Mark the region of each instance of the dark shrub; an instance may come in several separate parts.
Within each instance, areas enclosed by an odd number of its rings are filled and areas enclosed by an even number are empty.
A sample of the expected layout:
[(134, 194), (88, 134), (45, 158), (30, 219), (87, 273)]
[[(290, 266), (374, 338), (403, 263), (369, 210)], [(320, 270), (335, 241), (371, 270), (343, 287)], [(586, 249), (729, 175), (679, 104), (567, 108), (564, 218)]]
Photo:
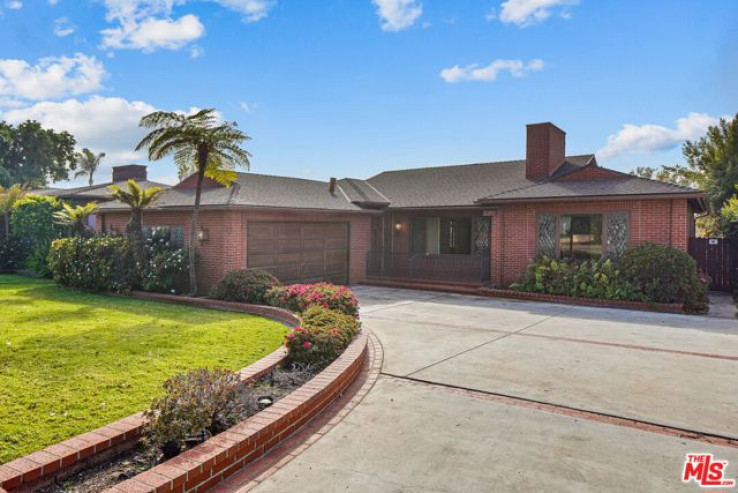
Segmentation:
[(63, 210), (62, 202), (53, 197), (33, 195), (28, 195), (16, 202), (10, 218), (13, 234), (31, 243), (26, 255), (25, 267), (43, 276), (50, 276), (51, 274), (46, 262), (51, 244), (55, 239), (60, 238), (67, 233), (66, 228), (57, 224), (53, 214)]
[(266, 295), (266, 301), (270, 305), (287, 309), (296, 312), (302, 312), (313, 306), (317, 306), (341, 312), (348, 315), (358, 316), (358, 303), (352, 292), (344, 286), (340, 286), (324, 283), (317, 284), (298, 284), (281, 287), (275, 287), (269, 290)]
[(318, 370), (327, 366), (338, 357), (358, 333), (360, 329), (360, 324), (356, 317), (318, 306), (314, 306), (307, 309), (303, 314), (303, 324), (287, 335), (285, 345), (288, 351), (288, 360), (294, 364), (310, 367)]
[(131, 289), (130, 261), (129, 256), (128, 240), (122, 237), (114, 237), (100, 236), (88, 239), (79, 237), (58, 239), (53, 242), (48, 257), (48, 265), (55, 281), (60, 285), (93, 291), (108, 291), (125, 292)]
[(17, 236), (12, 235), (8, 237), (0, 239), (0, 272), (11, 272), (23, 268), (24, 260), (28, 253), (30, 242)]
[(709, 279), (699, 273), (696, 262), (690, 255), (676, 248), (652, 244), (646, 244), (640, 247), (629, 250), (622, 256), (620, 263), (624, 276), (642, 292), (649, 301), (658, 302), (680, 302), (684, 304), (684, 311), (691, 313), (700, 313), (706, 311), (708, 306), (707, 292)]
[(239, 394), (242, 384), (237, 373), (220, 369), (213, 370), (197, 369), (185, 374), (178, 375), (166, 381), (163, 386), (165, 391), (164, 396), (153, 400), (150, 409), (144, 412), (144, 424), (143, 435), (147, 445), (153, 448), (160, 448), (169, 441), (182, 442), (188, 437), (199, 435), (204, 432), (208, 435), (214, 435), (223, 431), (236, 424), (243, 408)]
[(625, 300), (642, 300), (643, 297), (637, 287), (627, 280), (616, 264), (610, 260), (580, 260), (572, 259), (556, 260), (543, 255), (528, 266), (526, 272), (519, 282), (511, 285), (511, 289), (522, 291), (535, 292), (555, 295), (590, 298)]
[(267, 271), (255, 269), (229, 271), (224, 278), (212, 289), (211, 296), (217, 299), (231, 301), (237, 301), (255, 304), (264, 304), (266, 293), (272, 288), (279, 285), (279, 281)]
[(174, 246), (168, 238), (161, 235), (156, 234), (144, 241), (145, 263), (140, 269), (138, 277), (141, 289), (145, 291), (177, 294), (187, 287), (189, 267), (187, 250)]

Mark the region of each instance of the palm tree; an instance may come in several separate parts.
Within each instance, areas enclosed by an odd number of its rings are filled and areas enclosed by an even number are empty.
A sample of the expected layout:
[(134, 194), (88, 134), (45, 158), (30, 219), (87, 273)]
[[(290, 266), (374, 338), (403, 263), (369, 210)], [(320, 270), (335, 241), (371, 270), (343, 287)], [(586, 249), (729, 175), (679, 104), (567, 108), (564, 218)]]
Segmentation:
[(73, 232), (74, 236), (81, 236), (79, 237), (89, 236), (92, 231), (90, 227), (87, 223), (87, 218), (98, 211), (98, 207), (96, 203), (89, 203), (83, 206), (79, 206), (73, 207), (66, 203), (62, 203), (63, 210), (53, 213), (56, 223), (70, 228)]
[(225, 186), (230, 186), (236, 178), (235, 169), (240, 166), (248, 168), (250, 154), (240, 147), (251, 138), (238, 129), (236, 122), (221, 122), (214, 108), (202, 110), (189, 116), (173, 112), (155, 112), (141, 118), (140, 126), (153, 129), (137, 144), (136, 151), (147, 148), (149, 160), (157, 160), (171, 154), (182, 175), (196, 173), (196, 181), (195, 202), (189, 232), (189, 251), (190, 291), (193, 295), (197, 293), (197, 281), (195, 267), (195, 245), (199, 228), (199, 213), (203, 180), (207, 177)]
[(111, 191), (111, 197), (120, 201), (128, 205), (131, 210), (131, 216), (129, 221), (126, 226), (126, 231), (130, 241), (134, 259), (139, 269), (142, 266), (145, 260), (143, 230), (143, 211), (157, 201), (159, 196), (164, 190), (160, 187), (154, 187), (146, 189), (142, 189), (134, 180), (128, 180), (126, 189), (114, 185), (109, 187)]
[(75, 153), (75, 160), (76, 164), (79, 169), (73, 177), (77, 178), (85, 175), (89, 177), (89, 186), (93, 187), (93, 176), (100, 166), (101, 160), (105, 157), (105, 153), (95, 154), (87, 148), (85, 148), (80, 152)]
[(3, 216), (4, 229), (5, 237), (8, 237), (10, 233), (10, 213), (18, 200), (19, 201), (27, 192), (27, 190), (18, 185), (6, 188), (0, 185), (0, 212)]

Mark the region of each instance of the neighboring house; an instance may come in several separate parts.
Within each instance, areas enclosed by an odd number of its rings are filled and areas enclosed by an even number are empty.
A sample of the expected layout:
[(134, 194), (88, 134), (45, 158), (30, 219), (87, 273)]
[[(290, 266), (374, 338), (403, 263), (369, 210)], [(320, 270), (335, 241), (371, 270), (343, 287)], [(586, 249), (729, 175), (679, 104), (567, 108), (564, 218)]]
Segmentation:
[[(206, 180), (202, 196), (201, 229), (198, 233), (198, 273), (205, 287), (219, 280), (228, 271), (241, 268), (263, 268), (271, 271), (284, 282), (312, 282), (322, 280), (347, 284), (385, 279), (506, 286), (518, 278), (538, 252), (556, 256), (617, 257), (627, 248), (651, 242), (687, 249), (689, 238), (695, 235), (694, 214), (704, 210), (704, 194), (697, 190), (644, 179), (600, 167), (593, 155), (565, 157), (565, 133), (551, 123), (528, 125), (526, 160), (424, 168), (385, 172), (368, 179), (331, 179), (330, 183), (293, 178), (241, 173), (230, 189)], [(146, 211), (143, 220), (148, 227), (166, 227), (183, 240), (187, 235), (194, 198), (194, 179), (192, 175), (167, 191), (153, 208)], [(101, 230), (122, 232), (129, 215), (124, 205), (112, 202), (101, 205)]]
[[(112, 180), (109, 182), (82, 187), (72, 188), (53, 188), (35, 189), (30, 191), (30, 194), (52, 196), (58, 198), (68, 203), (73, 206), (82, 205), (92, 202), (103, 203), (111, 200), (109, 186), (114, 185), (122, 187), (126, 186), (128, 180), (133, 179), (143, 188), (147, 189), (153, 187), (170, 188), (168, 185), (147, 180), (147, 167), (143, 165), (131, 164), (129, 165), (116, 166), (112, 168)], [(89, 219), (90, 226), (97, 229), (97, 216), (91, 216)]]

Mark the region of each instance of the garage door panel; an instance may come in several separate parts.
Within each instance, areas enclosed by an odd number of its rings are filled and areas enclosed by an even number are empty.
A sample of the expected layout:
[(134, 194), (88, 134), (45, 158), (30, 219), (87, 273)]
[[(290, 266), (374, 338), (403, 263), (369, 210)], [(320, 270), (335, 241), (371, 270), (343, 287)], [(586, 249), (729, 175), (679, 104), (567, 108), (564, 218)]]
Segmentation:
[(275, 249), (275, 244), (274, 240), (270, 239), (250, 239), (248, 243), (248, 252), (249, 256), (252, 254), (258, 255), (259, 254), (270, 254), (274, 253)]
[(342, 284), (348, 282), (348, 223), (253, 223), (249, 222), (247, 230), (247, 264), (249, 268), (262, 268), (269, 271), (284, 283), (303, 282), (330, 282)]

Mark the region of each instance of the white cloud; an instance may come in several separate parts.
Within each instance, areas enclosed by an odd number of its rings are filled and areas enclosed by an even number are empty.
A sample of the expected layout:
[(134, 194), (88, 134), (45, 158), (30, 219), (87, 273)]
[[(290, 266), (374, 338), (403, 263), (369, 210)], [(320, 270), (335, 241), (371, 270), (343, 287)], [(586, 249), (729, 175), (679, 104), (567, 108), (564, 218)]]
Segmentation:
[(399, 31), (411, 27), (422, 14), (422, 6), (419, 0), (372, 0), (377, 9), (377, 12), (382, 22), (381, 26), (384, 31)]
[(717, 123), (718, 119), (707, 114), (692, 112), (687, 117), (676, 119), (676, 128), (669, 128), (661, 125), (651, 124), (638, 125), (626, 124), (616, 133), (608, 137), (606, 146), (597, 151), (597, 157), (603, 160), (624, 154), (637, 153), (648, 153), (675, 148), (686, 140), (692, 140), (703, 136), (709, 127)]
[(53, 7), (54, 6), (56, 6), (59, 2), (61, 0), (48, 0), (48, 4)]
[(198, 58), (204, 54), (204, 50), (199, 46), (195, 45), (190, 48), (190, 57), (194, 59)]
[[(101, 31), (102, 39), (101, 48), (112, 49), (137, 49), (146, 52), (151, 52), (159, 49), (178, 50), (201, 38), (205, 32), (205, 27), (196, 15), (188, 14), (177, 17), (173, 15), (174, 6), (182, 6), (193, 0), (104, 0), (107, 11), (106, 20), (115, 25)], [(243, 15), (244, 21), (255, 22), (265, 18), (276, 3), (275, 0), (207, 0)], [(202, 52), (200, 48), (195, 48), (191, 55), (199, 56)]]
[(61, 37), (65, 37), (70, 35), (74, 33), (76, 29), (75, 25), (71, 23), (67, 17), (60, 17), (54, 21), (54, 35)]
[(79, 148), (87, 147), (96, 152), (106, 152), (105, 164), (111, 166), (142, 158), (144, 154), (137, 154), (132, 150), (146, 132), (138, 126), (141, 117), (157, 109), (153, 105), (140, 101), (130, 101), (115, 97), (93, 96), (86, 100), (70, 99), (60, 102), (40, 102), (28, 107), (10, 110), (0, 113), (0, 119), (16, 124), (29, 119), (35, 119), (44, 126), (60, 131), (68, 131), (75, 137)]
[(508, 71), (512, 77), (518, 78), (523, 77), (529, 73), (542, 70), (544, 67), (544, 62), (540, 59), (534, 59), (527, 63), (520, 60), (498, 59), (486, 66), (480, 66), (477, 64), (468, 65), (464, 67), (457, 65), (453, 67), (444, 69), (440, 73), (441, 78), (448, 83), (467, 82), (492, 82), (496, 80), (501, 72)]
[(251, 113), (254, 109), (254, 105), (250, 103), (242, 101), (238, 103), (240, 104), (239, 105), (242, 110), (247, 113)]
[(551, 16), (554, 10), (558, 11), (560, 16), (567, 19), (571, 17), (570, 7), (577, 4), (579, 0), (507, 0), (501, 4), (501, 10), (498, 18), (503, 22), (515, 24), (519, 27), (525, 27), (537, 24), (543, 22)]
[(185, 46), (192, 41), (199, 39), (204, 33), (204, 27), (196, 15), (187, 14), (176, 20), (169, 18), (147, 18), (139, 22), (134, 21), (122, 23), (120, 27), (106, 29), (101, 32), (103, 36), (102, 47), (116, 49), (137, 49), (147, 52), (163, 49), (177, 50)]
[(21, 1), (17, 0), (9, 0), (5, 2), (5, 8), (9, 9), (10, 10), (19, 10), (23, 7), (23, 3)]
[(51, 99), (92, 92), (101, 88), (103, 79), (108, 76), (101, 62), (95, 57), (78, 53), (71, 57), (49, 57), (40, 59), (35, 66), (24, 60), (12, 59), (0, 59), (0, 97), (31, 100)]

